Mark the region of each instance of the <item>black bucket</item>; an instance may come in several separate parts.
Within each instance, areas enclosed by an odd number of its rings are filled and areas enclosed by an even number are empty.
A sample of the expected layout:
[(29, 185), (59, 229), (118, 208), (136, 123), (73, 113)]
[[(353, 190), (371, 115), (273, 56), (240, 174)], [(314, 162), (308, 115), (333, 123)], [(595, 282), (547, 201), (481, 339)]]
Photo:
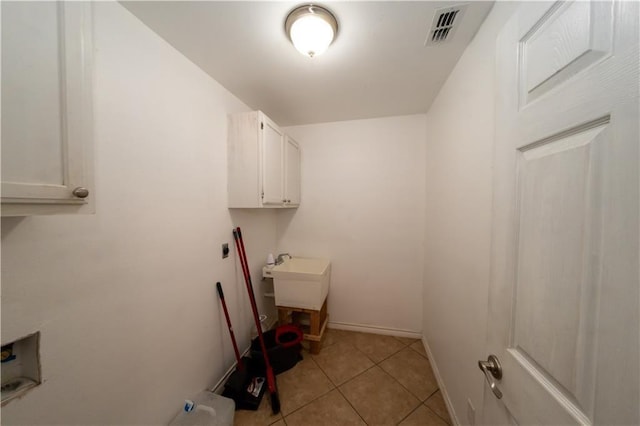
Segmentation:
[[(302, 358), (301, 352), (302, 344), (298, 343), (286, 347), (277, 343), (276, 338), (276, 330), (271, 330), (263, 332), (263, 336), (268, 355), (274, 374), (279, 374), (288, 370), (295, 366)], [(260, 346), (260, 342), (258, 336), (252, 340), (250, 353), (254, 366), (262, 370), (265, 370), (264, 360)]]

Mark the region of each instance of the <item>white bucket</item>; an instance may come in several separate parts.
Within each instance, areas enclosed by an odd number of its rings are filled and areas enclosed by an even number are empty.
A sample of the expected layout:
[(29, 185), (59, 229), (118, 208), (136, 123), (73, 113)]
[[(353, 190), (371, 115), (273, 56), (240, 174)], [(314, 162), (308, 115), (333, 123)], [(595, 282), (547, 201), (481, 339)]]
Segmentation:
[[(259, 316), (261, 327), (261, 329), (263, 333), (267, 331), (268, 329), (268, 316), (264, 314), (263, 314)], [(251, 329), (251, 340), (258, 336), (257, 330), (255, 324), (254, 324)]]

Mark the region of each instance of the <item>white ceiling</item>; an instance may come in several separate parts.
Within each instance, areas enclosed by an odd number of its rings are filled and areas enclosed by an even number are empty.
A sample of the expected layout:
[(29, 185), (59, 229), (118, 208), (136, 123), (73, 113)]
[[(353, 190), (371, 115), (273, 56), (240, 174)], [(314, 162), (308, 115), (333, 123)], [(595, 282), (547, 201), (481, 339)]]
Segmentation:
[(303, 2), (241, 1), (124, 1), (123, 5), (167, 41), (253, 109), (260, 109), (282, 126), (410, 114), (426, 112), (444, 81), (489, 11), (493, 2), (470, 2), (452, 39), (437, 47), (424, 47), (435, 9), (458, 4), (462, 2), (396, 1), (348, 1), (323, 3), (337, 16), (339, 24), (338, 36), (327, 52), (312, 59), (302, 56), (290, 43), (284, 31), (284, 21), (289, 11)]

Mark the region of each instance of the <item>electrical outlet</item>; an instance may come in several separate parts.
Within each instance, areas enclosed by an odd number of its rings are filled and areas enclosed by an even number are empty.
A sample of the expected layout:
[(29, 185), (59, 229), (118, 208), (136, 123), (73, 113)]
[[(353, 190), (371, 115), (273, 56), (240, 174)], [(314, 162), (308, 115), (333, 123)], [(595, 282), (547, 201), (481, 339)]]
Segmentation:
[(468, 398), (467, 403), (467, 416), (468, 424), (471, 426), (475, 425), (475, 409), (470, 399), (471, 398)]
[(228, 243), (223, 243), (222, 246), (222, 257), (223, 259), (228, 257), (229, 255), (229, 247)]

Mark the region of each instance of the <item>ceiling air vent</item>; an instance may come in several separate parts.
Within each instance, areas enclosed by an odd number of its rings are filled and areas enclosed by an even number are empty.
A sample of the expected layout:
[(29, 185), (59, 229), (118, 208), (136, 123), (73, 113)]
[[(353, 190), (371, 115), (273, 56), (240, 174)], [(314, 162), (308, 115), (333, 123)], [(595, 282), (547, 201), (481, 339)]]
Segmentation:
[(443, 8), (435, 10), (432, 24), (424, 44), (427, 46), (435, 46), (451, 40), (461, 20), (467, 5), (458, 5), (451, 7)]

